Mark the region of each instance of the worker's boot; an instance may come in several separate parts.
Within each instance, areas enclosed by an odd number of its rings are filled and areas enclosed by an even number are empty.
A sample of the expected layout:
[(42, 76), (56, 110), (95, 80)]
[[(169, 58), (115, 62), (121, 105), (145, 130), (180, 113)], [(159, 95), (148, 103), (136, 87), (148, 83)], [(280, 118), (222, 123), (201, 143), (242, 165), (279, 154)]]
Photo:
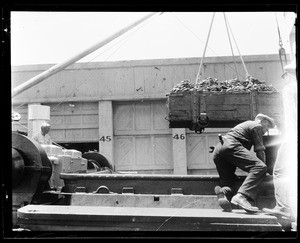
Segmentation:
[(216, 186), (214, 190), (215, 190), (215, 194), (217, 195), (218, 199), (219, 206), (226, 212), (231, 212), (232, 210), (231, 204), (229, 200), (228, 200), (226, 196), (223, 192), (221, 187), (220, 186)]
[(287, 219), (292, 221), (296, 220), (295, 219), (292, 215), (290, 211), (286, 210), (284, 210), (281, 208), (277, 206), (276, 205), (273, 209), (263, 208), (262, 211), (267, 214), (275, 216), (280, 218)]
[(254, 206), (253, 203), (250, 202), (254, 200), (249, 200), (246, 196), (240, 193), (238, 193), (231, 199), (231, 203), (240, 207), (241, 208), (243, 208), (246, 212), (251, 213), (255, 213), (259, 212), (259, 211), (258, 207)]

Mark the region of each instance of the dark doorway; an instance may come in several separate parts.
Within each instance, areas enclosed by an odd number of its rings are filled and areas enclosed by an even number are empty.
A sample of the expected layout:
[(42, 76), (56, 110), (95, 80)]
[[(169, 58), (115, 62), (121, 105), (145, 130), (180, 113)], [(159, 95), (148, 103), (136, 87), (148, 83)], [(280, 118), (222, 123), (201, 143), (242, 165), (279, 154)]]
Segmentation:
[(57, 143), (61, 146), (67, 149), (74, 149), (79, 151), (83, 153), (90, 151), (99, 151), (99, 143), (97, 142), (92, 142), (88, 143), (88, 142), (86, 143)]

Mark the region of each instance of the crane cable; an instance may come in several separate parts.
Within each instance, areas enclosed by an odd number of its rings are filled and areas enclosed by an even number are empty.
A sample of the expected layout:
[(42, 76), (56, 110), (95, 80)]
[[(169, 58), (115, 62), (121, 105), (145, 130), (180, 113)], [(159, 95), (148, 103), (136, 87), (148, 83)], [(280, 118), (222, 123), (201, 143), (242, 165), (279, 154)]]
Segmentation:
[[(110, 46), (105, 50), (104, 50), (88, 61), (85, 64), (89, 63), (95, 59), (99, 56), (108, 51), (112, 48), (116, 46), (120, 43), (121, 43), (117, 49), (111, 53), (108, 57), (106, 57), (104, 61), (106, 61), (122, 47), (134, 34), (148, 23), (149, 22), (145, 22), (138, 26), (136, 28), (129, 32), (124, 34), (123, 37), (119, 38), (115, 43)], [(89, 78), (94, 74), (92, 73), (85, 77), (84, 79), (80, 84), (69, 92), (64, 99), (57, 104), (55, 106), (51, 107), (51, 111), (56, 110), (54, 109), (63, 103), (68, 101), (70, 97), (72, 97), (73, 96), (75, 91), (77, 91), (79, 87), (80, 87), (87, 82)], [(18, 109), (25, 105), (26, 104), (22, 104), (18, 106), (14, 109)], [(158, 16), (162, 15), (165, 12), (161, 12)], [(95, 53), (99, 50), (96, 50), (92, 53)]]
[(237, 68), (234, 54), (231, 41), (230, 34), (228, 29), (228, 25), (226, 16), (224, 12), (223, 11), (224, 21), (225, 19), (225, 24), (226, 28), (229, 41), (232, 55), (234, 64), (237, 77), (238, 79), (239, 74)]
[[(189, 31), (199, 40), (203, 43), (205, 42), (203, 41), (189, 28), (172, 13), (172, 14), (181, 25), (182, 25)], [(228, 67), (233, 70), (235, 69), (231, 67), (232, 66), (225, 62), (227, 61), (221, 57), (223, 56), (221, 56), (214, 51), (210, 46), (207, 46), (207, 48), (211, 50), (215, 55), (216, 53), (217, 58), (218, 58), (223, 61), (224, 61), (224, 65)], [(228, 24), (230, 31), (231, 31), (229, 23)], [(242, 61), (243, 63), (243, 60)]]
[(208, 42), (212, 27), (213, 21), (214, 21), (215, 13), (214, 11), (212, 18), (210, 26), (209, 31), (206, 42), (202, 58), (201, 59), (200, 65), (199, 68), (196, 79), (195, 83), (196, 81), (196, 84), (199, 78), (200, 78), (202, 65), (203, 63), (203, 61), (207, 47)]
[[(116, 49), (116, 50), (112, 52), (109, 56), (105, 58), (105, 62), (122, 47), (135, 33), (147, 24), (147, 22), (146, 22), (144, 23), (143, 23), (130, 32), (126, 33), (123, 37), (118, 40), (112, 45), (105, 50), (104, 50), (88, 61), (87, 60), (86, 64), (89, 63), (95, 59), (99, 56), (108, 51), (112, 48), (116, 46), (118, 45), (116, 44), (122, 43)], [(78, 90), (78, 88), (87, 82), (89, 78), (94, 74), (92, 73), (91, 73), (76, 87), (63, 99), (57, 104), (50, 108), (52, 112), (54, 110), (63, 103), (67, 102), (72, 95), (73, 97), (74, 92)], [(19, 124), (18, 125), (26, 129), (28, 130), (26, 131), (34, 131), (27, 126), (22, 125), (19, 121), (15, 123)], [(14, 109), (12, 106), (12, 111), (15, 110), (17, 110), (24, 106), (26, 104), (22, 103), (23, 104), (19, 105)], [(159, 15), (159, 16), (163, 14), (165, 12), (161, 12)], [(63, 147), (61, 145), (57, 144), (56, 145)], [(52, 141), (52, 143), (56, 143), (54, 142)], [(95, 50), (94, 53), (96, 52)]]
[[(123, 38), (120, 38), (119, 42), (118, 39), (115, 44), (112, 45), (105, 50), (95, 56), (85, 63), (87, 64), (89, 63), (104, 53), (108, 51), (112, 48), (116, 46), (120, 43), (120, 45), (107, 57), (106, 57), (104, 61), (108, 61), (110, 57), (116, 53), (137, 31), (143, 27), (147, 23), (142, 23), (141, 25), (135, 28), (136, 29), (131, 31), (131, 32), (124, 34)], [(79, 88), (88, 81), (88, 79), (95, 73), (91, 73), (76, 87), (61, 101), (58, 104), (51, 108), (51, 112), (52, 111), (61, 104), (67, 101), (72, 95), (73, 97), (74, 92), (78, 91)], [(160, 16), (162, 14), (161, 12)], [(97, 51), (93, 52), (96, 53), (96, 52)]]
[(243, 59), (237, 44), (234, 36), (231, 29), (229, 22), (227, 21), (228, 26), (231, 34), (235, 43), (237, 49), (242, 62), (243, 66), (245, 70), (246, 76), (246, 78), (250, 77), (250, 74), (249, 74)]
[[(235, 39), (229, 24), (226, 17), (225, 13), (223, 13), (226, 27), (229, 40), (232, 54), (234, 62), (237, 78), (240, 76), (237, 69), (236, 63), (234, 59), (234, 55), (233, 51), (230, 37), (228, 29), (228, 27), (235, 43), (237, 49), (245, 70), (246, 76), (246, 78), (250, 77), (250, 76), (247, 69), (243, 59), (241, 55)], [(198, 80), (199, 80), (202, 73), (201, 74), (201, 70), (203, 63), (203, 61), (207, 47), (208, 42), (212, 27), (215, 15), (215, 13), (214, 11), (212, 18), (209, 31), (208, 34), (204, 50), (201, 60), (199, 68), (196, 79), (196, 84)]]

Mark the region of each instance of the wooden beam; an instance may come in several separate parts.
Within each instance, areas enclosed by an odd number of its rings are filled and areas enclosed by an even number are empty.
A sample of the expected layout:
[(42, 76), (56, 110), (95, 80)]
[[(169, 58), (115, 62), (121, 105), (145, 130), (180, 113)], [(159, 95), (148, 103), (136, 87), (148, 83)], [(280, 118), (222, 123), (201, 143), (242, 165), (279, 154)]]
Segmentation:
[(112, 101), (100, 101), (99, 104), (99, 153), (105, 157), (114, 166), (114, 144), (113, 123), (113, 116)]
[(177, 129), (172, 129), (172, 135), (173, 153), (173, 157), (174, 169), (173, 173), (175, 174), (186, 175), (187, 173), (187, 162), (186, 143), (186, 129), (184, 128), (181, 128)]

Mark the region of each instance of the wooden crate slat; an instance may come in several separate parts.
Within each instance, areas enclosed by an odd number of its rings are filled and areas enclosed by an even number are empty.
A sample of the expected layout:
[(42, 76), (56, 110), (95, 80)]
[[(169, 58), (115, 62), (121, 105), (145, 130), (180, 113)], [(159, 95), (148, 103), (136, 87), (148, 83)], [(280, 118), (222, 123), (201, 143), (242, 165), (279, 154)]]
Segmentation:
[(195, 113), (206, 112), (207, 115), (210, 121), (244, 121), (252, 119), (259, 113), (264, 113), (274, 118), (276, 123), (280, 125), (283, 116), (282, 101), (281, 93), (261, 92), (254, 91), (241, 93), (219, 93), (198, 91), (196, 92), (179, 92), (175, 94), (171, 94), (168, 96), (169, 122), (184, 121), (182, 120), (195, 122)]

